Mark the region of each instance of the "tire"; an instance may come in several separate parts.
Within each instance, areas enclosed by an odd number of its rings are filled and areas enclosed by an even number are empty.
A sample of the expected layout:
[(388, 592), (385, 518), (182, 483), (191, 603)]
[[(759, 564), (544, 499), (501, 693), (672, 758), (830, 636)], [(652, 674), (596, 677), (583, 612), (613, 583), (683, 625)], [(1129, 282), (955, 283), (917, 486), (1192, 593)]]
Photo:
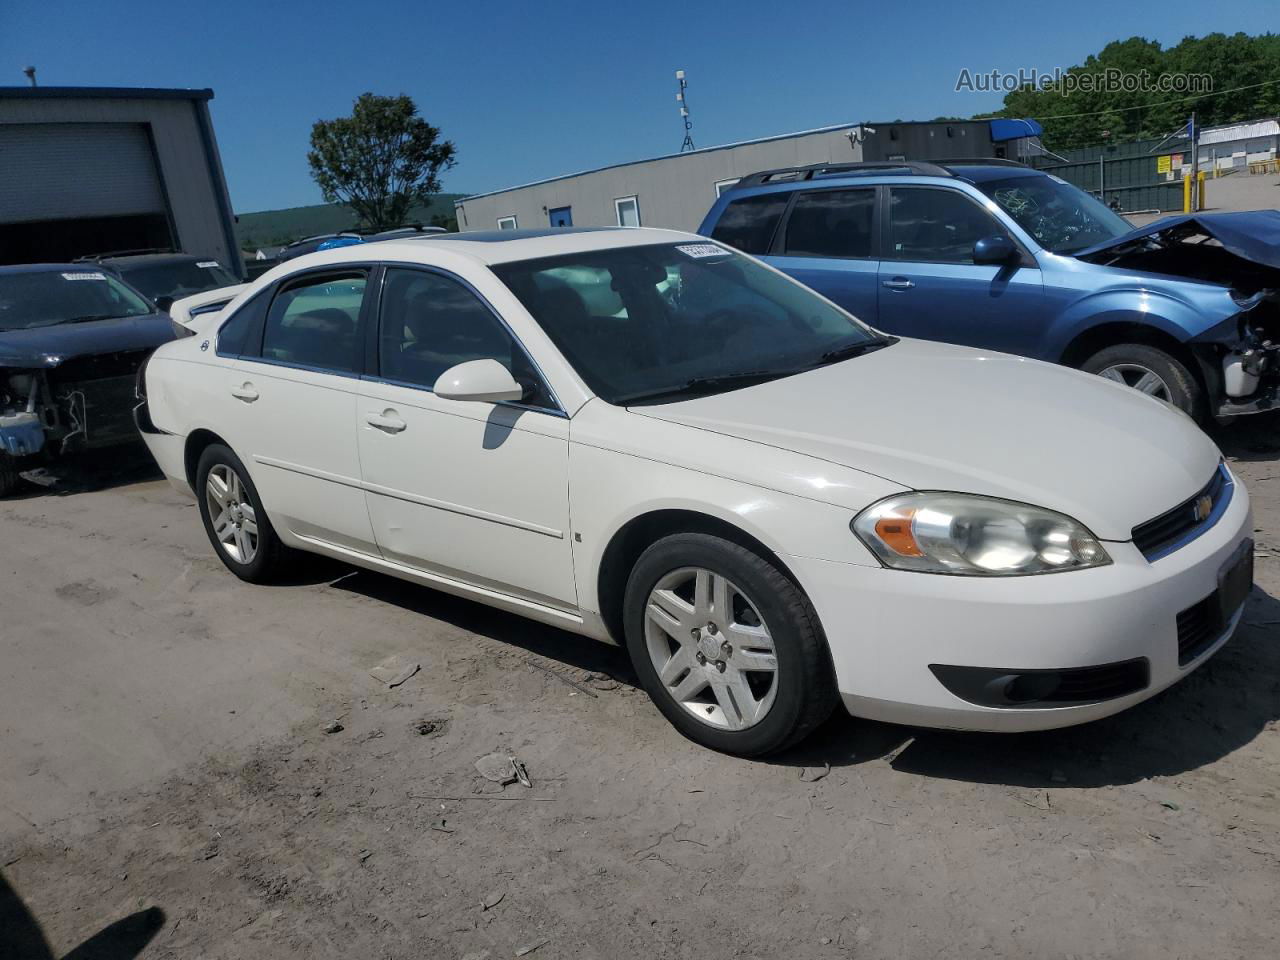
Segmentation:
[(6, 497), (15, 490), (21, 481), (19, 475), (15, 459), (8, 453), (0, 452), (0, 497)]
[[(1128, 343), (1108, 347), (1092, 355), (1081, 367), (1083, 371), (1104, 376), (1128, 386), (1143, 384), (1143, 392), (1165, 401), (1198, 420), (1205, 416), (1205, 400), (1199, 383), (1191, 371), (1178, 359), (1161, 349), (1143, 344)], [(1160, 382), (1154, 391), (1146, 388), (1154, 385), (1148, 374)]]
[[(625, 640), (633, 665), (647, 693), (667, 719), (688, 739), (715, 750), (744, 757), (757, 757), (780, 751), (804, 739), (832, 713), (838, 697), (826, 639), (812, 605), (792, 581), (767, 560), (739, 544), (705, 533), (684, 533), (666, 537), (645, 550), (630, 573), (624, 597)], [(770, 670), (768, 648), (773, 650), (773, 666)]]
[[(269, 583), (275, 580), (292, 565), (293, 551), (283, 545), (272, 526), (256, 490), (242, 462), (230, 449), (221, 444), (211, 444), (201, 453), (196, 470), (196, 491), (201, 517), (216, 554), (233, 574), (249, 583)], [(228, 518), (212, 514), (215, 487), (227, 489), (228, 495), (222, 500), (222, 507), (232, 507)], [(228, 529), (238, 519), (241, 525), (238, 529)], [(235, 483), (227, 484), (229, 477), (235, 477)], [(211, 476), (217, 477), (212, 487)]]

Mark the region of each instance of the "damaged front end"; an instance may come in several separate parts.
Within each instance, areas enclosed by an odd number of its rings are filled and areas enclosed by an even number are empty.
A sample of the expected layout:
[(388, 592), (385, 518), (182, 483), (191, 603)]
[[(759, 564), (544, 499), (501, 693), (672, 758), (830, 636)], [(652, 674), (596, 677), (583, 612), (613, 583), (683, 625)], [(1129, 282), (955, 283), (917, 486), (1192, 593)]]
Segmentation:
[(44, 455), (58, 456), (77, 451), (109, 447), (133, 439), (132, 407), (136, 373), (152, 348), (68, 358), (48, 357), (43, 365), (30, 368), (0, 368), (0, 449), (16, 460)]
[[(1190, 337), (1187, 343), (1199, 364), (1213, 402), (1212, 413), (1220, 419), (1280, 408), (1280, 214), (1277, 210), (1167, 217), (1116, 239), (1077, 253), (1077, 258), (1095, 264), (1198, 281), (1223, 287), (1224, 296), (1213, 304), (1208, 327)], [(1213, 315), (1224, 318), (1213, 323)]]

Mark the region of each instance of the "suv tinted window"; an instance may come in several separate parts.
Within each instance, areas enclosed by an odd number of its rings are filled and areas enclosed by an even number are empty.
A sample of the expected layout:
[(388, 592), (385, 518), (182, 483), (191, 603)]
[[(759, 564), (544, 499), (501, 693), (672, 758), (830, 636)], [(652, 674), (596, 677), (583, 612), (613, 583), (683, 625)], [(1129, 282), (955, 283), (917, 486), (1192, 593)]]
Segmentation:
[(875, 188), (851, 190), (834, 190), (804, 193), (798, 197), (788, 219), (784, 246), (786, 255), (797, 256), (853, 258), (869, 258), (873, 255), (872, 232), (876, 193)]
[(979, 239), (995, 235), (1008, 235), (1006, 231), (974, 201), (958, 191), (944, 188), (891, 187), (889, 241), (886, 257), (899, 260), (952, 263), (972, 263), (973, 246)]
[(724, 209), (712, 232), (712, 237), (749, 254), (760, 255), (766, 254), (779, 221), (787, 205), (789, 193), (772, 193), (753, 196), (731, 201)]
[(363, 273), (344, 273), (307, 277), (282, 288), (273, 300), (266, 320), (262, 350), (263, 359), (345, 373), (356, 373), (362, 368), (363, 344), (359, 335), (360, 315), (367, 278)]
[(381, 376), (392, 381), (432, 389), (440, 374), (456, 364), (481, 359), (496, 359), (528, 388), (525, 403), (549, 408), (555, 405), (526, 354), (491, 310), (460, 282), (437, 274), (423, 271), (389, 268), (386, 273), (381, 304), (379, 355)]

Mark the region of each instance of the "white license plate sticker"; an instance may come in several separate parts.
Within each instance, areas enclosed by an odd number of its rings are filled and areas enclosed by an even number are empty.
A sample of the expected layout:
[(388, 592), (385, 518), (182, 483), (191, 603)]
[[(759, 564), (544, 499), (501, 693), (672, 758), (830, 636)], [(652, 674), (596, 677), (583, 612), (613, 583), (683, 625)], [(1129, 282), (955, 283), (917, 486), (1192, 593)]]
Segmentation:
[(62, 277), (67, 280), (77, 281), (80, 280), (91, 280), (106, 281), (106, 276), (100, 272), (63, 272)]
[(696, 259), (702, 259), (729, 255), (729, 251), (714, 244), (707, 243), (705, 244), (692, 244), (680, 245), (675, 248), (687, 256)]
[(209, 261), (201, 261), (197, 263), (197, 268), (214, 269), (220, 268), (220, 262), (211, 260)]

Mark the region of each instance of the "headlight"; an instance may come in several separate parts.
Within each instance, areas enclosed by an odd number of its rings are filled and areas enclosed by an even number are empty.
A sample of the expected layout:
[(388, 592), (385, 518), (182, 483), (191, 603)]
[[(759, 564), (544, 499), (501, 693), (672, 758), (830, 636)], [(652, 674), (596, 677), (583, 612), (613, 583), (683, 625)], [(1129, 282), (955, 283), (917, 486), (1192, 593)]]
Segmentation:
[(982, 496), (947, 493), (912, 493), (891, 497), (867, 508), (850, 523), (854, 532), (889, 567), (902, 570), (957, 575), (1008, 576), (1048, 573), (1105, 565), (1112, 562), (1100, 543), (1087, 529), (1067, 516), (1029, 505)]

